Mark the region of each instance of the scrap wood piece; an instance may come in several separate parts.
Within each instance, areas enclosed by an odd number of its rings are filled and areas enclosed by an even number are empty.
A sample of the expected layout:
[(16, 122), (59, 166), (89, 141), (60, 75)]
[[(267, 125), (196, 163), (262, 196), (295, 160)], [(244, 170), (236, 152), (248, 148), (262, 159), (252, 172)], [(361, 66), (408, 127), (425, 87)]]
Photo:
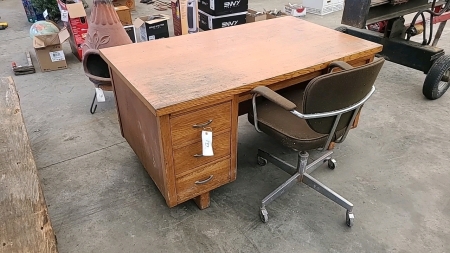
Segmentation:
[(163, 14), (154, 14), (146, 17), (146, 21), (150, 21), (158, 19), (166, 19), (167, 17), (167, 15)]
[(153, 0), (154, 2), (162, 5), (171, 6), (171, 3), (169, 2), (164, 1), (160, 0)]
[(15, 62), (12, 65), (13, 71), (16, 76), (18, 75), (22, 75), (35, 73), (35, 68), (32, 62), (31, 57), (29, 52), (26, 52), (25, 55), (27, 61), (25, 65), (21, 65), (17, 66)]
[(32, 154), (26, 129), (21, 111), (19, 98), (12, 77), (0, 77), (0, 198), (0, 252), (49, 252), (53, 253), (57, 252), (56, 240), (50, 220), (48, 216), (48, 212), (38, 175), (36, 165)]
[(170, 3), (159, 0), (154, 0), (154, 4), (152, 5), (156, 6), (153, 8), (156, 10), (163, 11), (171, 8), (171, 4)]

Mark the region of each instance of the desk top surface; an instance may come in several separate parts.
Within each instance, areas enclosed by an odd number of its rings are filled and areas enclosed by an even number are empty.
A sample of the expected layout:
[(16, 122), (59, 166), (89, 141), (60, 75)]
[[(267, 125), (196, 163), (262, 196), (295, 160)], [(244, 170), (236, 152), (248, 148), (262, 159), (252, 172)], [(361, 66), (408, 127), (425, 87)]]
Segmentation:
[(185, 104), (207, 97), (239, 94), (250, 90), (259, 85), (268, 85), (323, 69), (332, 61), (339, 60), (347, 61), (374, 54), (382, 50), (381, 45), (361, 39), (293, 17), (281, 17), (227, 28), (116, 47), (101, 49), (100, 54), (114, 71), (127, 83), (143, 102), (150, 106), (157, 112), (176, 105)]

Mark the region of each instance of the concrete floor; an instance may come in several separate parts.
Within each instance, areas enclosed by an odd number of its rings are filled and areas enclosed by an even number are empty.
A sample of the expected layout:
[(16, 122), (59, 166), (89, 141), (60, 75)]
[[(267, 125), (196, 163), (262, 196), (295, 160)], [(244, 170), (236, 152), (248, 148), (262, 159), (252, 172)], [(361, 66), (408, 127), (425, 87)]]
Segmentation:
[[(240, 119), (237, 180), (212, 192), (211, 208), (201, 211), (190, 201), (170, 209), (129, 146), (120, 135), (113, 95), (107, 92), (107, 102), (100, 104), (95, 116), (88, 112), (94, 89), (83, 73), (81, 64), (71, 53), (67, 42), (64, 47), (69, 66), (68, 70), (14, 77), (20, 95), (23, 113), (57, 239), (60, 252), (321, 252), (450, 252), (450, 189), (448, 185), (450, 178), (448, 146), (450, 142), (446, 132), (450, 123), (450, 93), (435, 101), (425, 100), (421, 92), (425, 74), (387, 61), (376, 83), (377, 91), (364, 108), (359, 127), (351, 132), (345, 142), (336, 148), (335, 157), (338, 161), (338, 168), (333, 171), (323, 168), (313, 172), (314, 176), (355, 204), (355, 226), (350, 229), (344, 224), (345, 210), (303, 185), (298, 185), (268, 207), (270, 219), (268, 224), (261, 223), (258, 216), (260, 200), (285, 180), (288, 176), (271, 165), (260, 167), (255, 164), (256, 148), (263, 148), (295, 164), (296, 154), (262, 134), (258, 134), (244, 117)], [(10, 28), (0, 32), (0, 76), (13, 75), (10, 63), (26, 50), (32, 51), (29, 27), (20, 1), (0, 0), (0, 19), (9, 22)], [(304, 19), (332, 28), (339, 26), (342, 11), (322, 17), (309, 15)], [(250, 0), (250, 7), (259, 10), (281, 8), (286, 1), (276, 0)], [(450, 27), (445, 30), (439, 46), (450, 52)], [(137, 3), (137, 12), (132, 13), (134, 17), (153, 12), (150, 6)]]

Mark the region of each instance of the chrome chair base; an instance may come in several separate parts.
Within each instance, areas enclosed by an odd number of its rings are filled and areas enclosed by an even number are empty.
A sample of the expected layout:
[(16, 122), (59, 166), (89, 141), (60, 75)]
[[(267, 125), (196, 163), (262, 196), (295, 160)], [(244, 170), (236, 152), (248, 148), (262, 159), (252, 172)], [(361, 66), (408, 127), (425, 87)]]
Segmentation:
[(314, 178), (310, 174), (321, 165), (326, 162), (330, 169), (334, 169), (336, 166), (336, 162), (332, 157), (333, 151), (328, 151), (322, 156), (311, 163), (307, 164), (309, 153), (302, 151), (298, 153), (298, 159), (297, 166), (295, 167), (280, 159), (262, 150), (258, 149), (257, 161), (259, 165), (263, 166), (270, 162), (286, 172), (292, 176), (286, 181), (262, 200), (260, 211), (260, 218), (264, 223), (268, 222), (268, 213), (266, 209), (266, 206), (279, 197), (286, 191), (298, 182), (303, 183), (315, 190), (336, 203), (346, 209), (346, 222), (347, 226), (352, 227), (354, 221), (353, 204)]

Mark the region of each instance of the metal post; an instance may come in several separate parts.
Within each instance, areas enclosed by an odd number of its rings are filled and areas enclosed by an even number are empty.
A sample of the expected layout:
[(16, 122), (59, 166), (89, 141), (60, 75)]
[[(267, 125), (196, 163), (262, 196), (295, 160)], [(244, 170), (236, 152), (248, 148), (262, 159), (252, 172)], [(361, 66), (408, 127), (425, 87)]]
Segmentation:
[(448, 20), (441, 22), (435, 36), (434, 40), (432, 44), (432, 46), (436, 46), (439, 40), (446, 25), (447, 21)]
[(298, 153), (298, 158), (297, 165), (298, 173), (300, 173), (300, 175), (303, 175), (306, 171), (307, 166), (307, 162), (309, 155), (307, 152), (303, 151), (302, 151)]

